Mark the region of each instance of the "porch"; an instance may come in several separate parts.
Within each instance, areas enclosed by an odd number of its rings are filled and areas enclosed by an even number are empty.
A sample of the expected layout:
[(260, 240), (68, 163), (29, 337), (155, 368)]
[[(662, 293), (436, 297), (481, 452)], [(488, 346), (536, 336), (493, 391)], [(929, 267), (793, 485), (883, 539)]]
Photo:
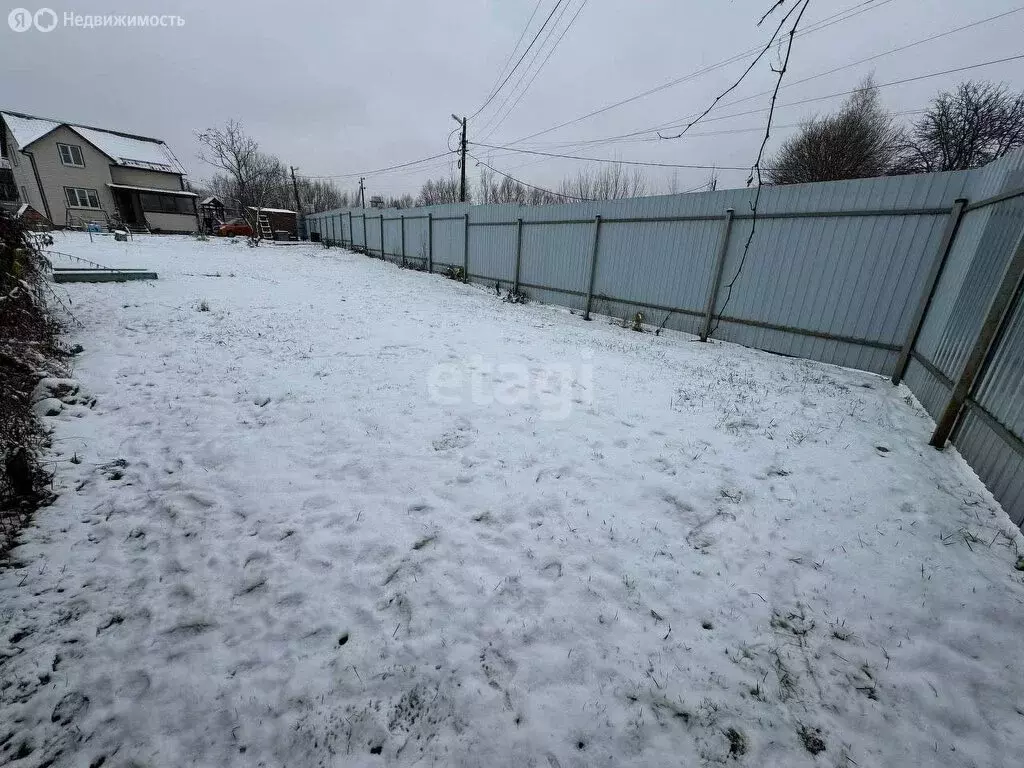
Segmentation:
[(131, 228), (147, 229), (155, 233), (190, 233), (198, 230), (198, 220), (196, 206), (197, 194), (187, 191), (152, 188), (113, 183), (107, 183), (115, 203), (117, 213), (124, 225)]

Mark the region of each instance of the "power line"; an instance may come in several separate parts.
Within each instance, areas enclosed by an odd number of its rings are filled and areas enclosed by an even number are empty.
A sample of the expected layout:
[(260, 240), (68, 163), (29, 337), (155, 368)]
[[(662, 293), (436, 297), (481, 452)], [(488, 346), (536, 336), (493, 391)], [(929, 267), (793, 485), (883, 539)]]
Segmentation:
[[(759, 51), (761, 47), (753, 47), (714, 64), (692, 72), (668, 82), (603, 107), (573, 119), (517, 139), (508, 143), (519, 143), (577, 123), (603, 113), (696, 78), (736, 62), (753, 53)], [(877, 9), (894, 1), (892, 0), (882, 0), (878, 2), (867, 0), (844, 9), (801, 32), (799, 36), (808, 35), (854, 17), (870, 10)]]
[(554, 14), (565, 0), (557, 0), (556, 4), (540, 28), (515, 65), (498, 87), (490, 95), (481, 106), (470, 117), (475, 117), (487, 107), (513, 75), (527, 55), (551, 19)]
[(512, 60), (532, 22), (543, 1), (544, 0), (538, 0), (526, 24), (523, 28), (515, 45), (499, 71), (492, 86), (489, 96), (495, 92), (497, 85), (509, 64)]
[(551, 190), (527, 183), (508, 174), (492, 166), (473, 155), (469, 155), (479, 164), (500, 175), (524, 186), (533, 189), (562, 198), (579, 201), (593, 201), (589, 198), (581, 197), (559, 193)]
[[(814, 80), (896, 53), (915, 47), (982, 24), (987, 23), (1024, 10), (1024, 6), (1019, 6), (1011, 10), (939, 33), (864, 58), (851, 63), (847, 64), (788, 83), (781, 88), (790, 88)], [(766, 90), (746, 97), (728, 102), (721, 106), (726, 107), (746, 102), (772, 93), (772, 90)]]
[[(722, 98), (739, 86), (766, 52), (775, 44), (776, 39), (786, 22), (797, 9), (801, 7), (800, 14), (797, 18), (798, 22), (807, 6), (807, 1), (802, 7), (798, 4), (794, 5), (782, 17), (776, 29), (767, 43), (753, 59), (737, 80), (716, 97), (708, 107), (696, 118), (687, 125), (679, 135), (670, 138), (679, 138), (684, 134), (695, 124), (703, 119), (708, 113), (712, 111)], [(796, 26), (789, 33), (789, 49), (791, 49)], [(775, 89), (776, 95), (779, 87), (777, 82)], [(772, 102), (773, 107), (775, 101), (774, 96)], [(767, 14), (762, 19), (766, 18)]]
[(560, 158), (584, 161), (618, 163), (616, 164), (643, 166), (673, 168), (708, 170), (718, 169), (723, 170), (749, 170), (749, 166), (740, 167), (715, 165), (678, 164), (655, 162), (647, 162), (588, 157), (515, 148), (510, 146), (499, 146), (470, 141), (470, 144), (497, 150), (506, 150), (511, 152), (556, 158)]
[(335, 179), (374, 175), (384, 173), (393, 170), (420, 164), (449, 155), (448, 151), (417, 160), (390, 166), (383, 168), (371, 170), (350, 173), (329, 175), (305, 176), (302, 178), (313, 179)]
[[(1024, 54), (1016, 55), (951, 69), (935, 72), (874, 85), (874, 88), (883, 88), (971, 70), (996, 64), (1004, 63), (1024, 58)], [(797, 106), (856, 93), (861, 88), (855, 88), (850, 90), (838, 92), (824, 96), (805, 99), (776, 105), (775, 108)], [(711, 118), (706, 122), (730, 119), (730, 118), (769, 111), (768, 107)], [(682, 123), (677, 123), (674, 127), (678, 127)]]
[[(563, 39), (573, 25), (587, 3), (587, 0), (583, 0), (570, 20), (549, 50), (546, 57), (536, 69), (530, 79), (522, 89), (518, 96), (509, 108), (495, 123), (488, 128), (484, 140), (493, 135), (520, 103)], [(495, 114), (500, 115), (505, 105), (526, 78), (525, 72), (518, 85), (514, 87)], [(554, 30), (554, 25), (551, 31), (538, 51), (538, 55)], [(537, 55), (528, 67), (527, 72), (537, 57)]]
[[(874, 85), (875, 88), (883, 88), (970, 70), (1024, 58), (1024, 54), (1020, 54), (957, 68), (929, 73), (909, 78)], [(621, 134), (578, 142), (574, 144), (594, 144), (615, 142), (622, 139), (628, 139), (654, 133), (658, 131), (680, 127), (687, 118), (677, 119), (668, 122)], [(826, 100), (854, 93), (861, 89), (857, 88), (825, 95), (776, 105), (777, 109)], [(768, 108), (761, 108), (705, 119), (704, 123), (731, 119), (736, 117), (767, 112)]]

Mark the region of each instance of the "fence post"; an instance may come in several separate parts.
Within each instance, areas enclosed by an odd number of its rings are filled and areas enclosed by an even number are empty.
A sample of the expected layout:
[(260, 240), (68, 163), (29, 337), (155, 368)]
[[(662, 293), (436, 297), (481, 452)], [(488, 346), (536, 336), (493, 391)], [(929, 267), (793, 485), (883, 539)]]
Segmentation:
[(596, 215), (594, 221), (594, 229), (592, 251), (588, 281), (588, 285), (585, 308), (584, 320), (589, 321), (595, 280), (599, 248), (599, 242), (602, 219), (601, 215)]
[(382, 260), (386, 260), (385, 244), (384, 237), (384, 218), (382, 213), (379, 218), (379, 226), (380, 240), (381, 256)]
[(468, 212), (464, 216), (464, 247), (463, 282), (469, 282), (469, 216)]
[(402, 265), (405, 266), (406, 264), (406, 257), (405, 234), (405, 223), (404, 225), (405, 217), (403, 213), (400, 220), (401, 230), (401, 253)]
[(899, 384), (905, 375), (910, 359), (934, 296), (939, 281), (943, 272), (961, 223), (968, 200), (964, 198), (958, 198), (954, 202), (949, 215), (936, 258), (926, 278), (924, 288), (916, 310), (912, 318), (908, 334), (901, 349), (891, 380), (894, 385)]
[(929, 444), (939, 450), (943, 449), (961, 414), (963, 405), (988, 360), (993, 345), (1008, 317), (1013, 304), (1024, 282), (1024, 231), (1022, 231), (1013, 255), (1003, 274), (1001, 281), (987, 311), (972, 350), (953, 389), (949, 400), (939, 419)]
[(433, 223), (432, 212), (428, 212), (427, 217), (428, 224), (427, 253), (427, 270), (429, 274), (433, 272), (432, 252), (433, 250)]
[(723, 228), (718, 247), (714, 269), (714, 273), (705, 309), (705, 315), (699, 335), (701, 342), (706, 342), (711, 331), (711, 323), (715, 308), (724, 270), (734, 213), (734, 209), (730, 208), (725, 211)]
[(351, 211), (348, 212), (349, 222), (349, 233), (350, 239), (349, 243), (350, 247), (355, 247), (354, 234), (353, 216)]
[(519, 294), (520, 279), (522, 246), (523, 219), (518, 217), (517, 222), (516, 247), (515, 266), (513, 286), (513, 294)]

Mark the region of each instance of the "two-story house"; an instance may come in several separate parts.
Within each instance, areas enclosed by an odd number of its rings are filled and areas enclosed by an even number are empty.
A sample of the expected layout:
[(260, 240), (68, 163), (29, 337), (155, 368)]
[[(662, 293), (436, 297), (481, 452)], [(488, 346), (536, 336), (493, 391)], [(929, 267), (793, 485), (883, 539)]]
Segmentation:
[(91, 221), (108, 222), (116, 216), (126, 225), (164, 233), (190, 233), (198, 230), (196, 195), (185, 189), (184, 169), (164, 142), (157, 139), (0, 110), (0, 168), (9, 171), (18, 200), (45, 214), (56, 227), (75, 227)]

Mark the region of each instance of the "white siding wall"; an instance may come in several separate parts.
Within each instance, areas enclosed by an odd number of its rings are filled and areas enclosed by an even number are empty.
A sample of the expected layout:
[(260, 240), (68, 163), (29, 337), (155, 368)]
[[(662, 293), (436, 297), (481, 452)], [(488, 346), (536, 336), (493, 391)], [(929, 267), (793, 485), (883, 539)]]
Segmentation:
[(17, 144), (9, 130), (4, 126), (6, 133), (6, 144), (19, 197), (21, 201), (30, 205), (42, 215), (46, 215), (29, 158), (21, 154)]
[(165, 189), (179, 191), (183, 190), (181, 176), (177, 174), (116, 166), (110, 166), (111, 180), (115, 183), (158, 189)]
[(151, 230), (160, 230), (161, 232), (190, 233), (197, 231), (197, 220), (196, 216), (164, 213), (146, 212), (145, 216)]
[[(108, 184), (111, 180), (109, 159), (68, 128), (61, 126), (32, 145), (29, 150), (35, 157), (39, 174), (55, 225), (63, 226), (66, 220), (67, 206), (64, 187), (79, 187), (97, 191), (102, 209), (109, 215), (117, 210)], [(77, 168), (63, 165), (57, 147), (58, 142), (81, 147), (85, 168)], [(72, 208), (72, 214), (84, 218), (90, 218), (90, 208)], [(20, 165), (28, 165), (28, 158), (23, 156), (19, 158)], [(32, 205), (42, 212), (42, 203), (38, 206)]]

